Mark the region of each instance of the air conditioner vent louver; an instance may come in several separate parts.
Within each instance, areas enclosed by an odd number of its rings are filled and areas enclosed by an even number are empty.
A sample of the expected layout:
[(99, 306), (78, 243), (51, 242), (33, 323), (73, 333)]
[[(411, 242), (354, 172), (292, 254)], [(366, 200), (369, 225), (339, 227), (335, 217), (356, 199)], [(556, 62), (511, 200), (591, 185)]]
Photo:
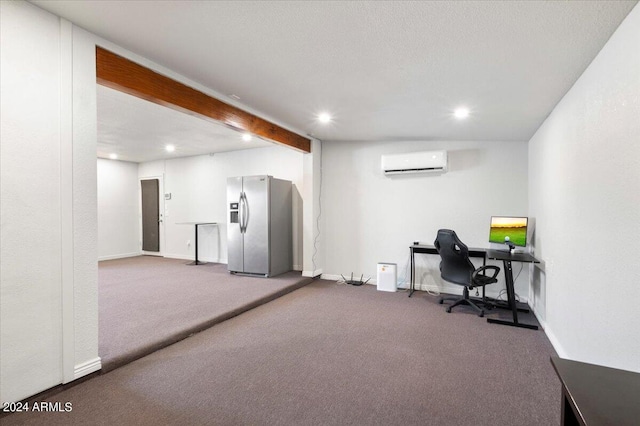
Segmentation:
[(402, 154), (383, 155), (381, 161), (382, 172), (386, 175), (408, 174), (423, 173), (443, 173), (447, 171), (447, 151), (428, 151), (426, 152), (418, 152)]

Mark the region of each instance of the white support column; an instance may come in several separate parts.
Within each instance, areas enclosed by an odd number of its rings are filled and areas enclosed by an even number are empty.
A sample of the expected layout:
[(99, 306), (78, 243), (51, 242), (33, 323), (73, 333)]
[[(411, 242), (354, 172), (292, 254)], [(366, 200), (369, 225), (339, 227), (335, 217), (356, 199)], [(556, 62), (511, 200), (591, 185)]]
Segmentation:
[(62, 361), (63, 383), (67, 383), (74, 380), (75, 359), (74, 304), (73, 220), (73, 71), (73, 24), (61, 18), (60, 28), (60, 145), (61, 221), (61, 302), (62, 320)]
[(303, 276), (314, 277), (322, 274), (322, 268), (324, 264), (324, 253), (322, 237), (320, 232), (322, 217), (321, 207), (322, 165), (322, 145), (320, 141), (313, 138), (311, 148), (311, 153), (305, 155), (303, 168), (304, 172), (304, 185), (303, 228)]

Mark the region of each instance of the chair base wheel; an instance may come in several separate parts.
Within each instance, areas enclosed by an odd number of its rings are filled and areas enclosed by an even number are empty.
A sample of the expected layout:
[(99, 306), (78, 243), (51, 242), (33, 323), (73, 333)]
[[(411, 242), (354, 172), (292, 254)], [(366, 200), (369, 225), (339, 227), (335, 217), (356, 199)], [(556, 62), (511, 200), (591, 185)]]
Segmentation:
[(454, 303), (451, 304), (446, 307), (446, 312), (451, 313), (453, 308), (457, 306), (464, 305), (469, 306), (474, 309), (479, 317), (484, 317), (485, 313), (485, 309), (490, 309), (494, 307), (485, 301), (470, 299), (466, 290), (462, 298), (457, 299), (453, 298), (442, 298), (438, 300), (438, 304), (443, 304), (445, 300), (453, 299)]

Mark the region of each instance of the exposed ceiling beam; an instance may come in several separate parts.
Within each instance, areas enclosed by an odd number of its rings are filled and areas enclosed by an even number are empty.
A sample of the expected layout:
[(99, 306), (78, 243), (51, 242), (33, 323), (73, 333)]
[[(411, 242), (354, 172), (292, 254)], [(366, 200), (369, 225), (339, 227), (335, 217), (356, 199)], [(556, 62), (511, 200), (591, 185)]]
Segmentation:
[(190, 114), (214, 120), (241, 131), (247, 132), (304, 152), (310, 152), (310, 140), (270, 122), (219, 100), (111, 52), (100, 47), (96, 46), (96, 71), (98, 84), (106, 86), (155, 103)]

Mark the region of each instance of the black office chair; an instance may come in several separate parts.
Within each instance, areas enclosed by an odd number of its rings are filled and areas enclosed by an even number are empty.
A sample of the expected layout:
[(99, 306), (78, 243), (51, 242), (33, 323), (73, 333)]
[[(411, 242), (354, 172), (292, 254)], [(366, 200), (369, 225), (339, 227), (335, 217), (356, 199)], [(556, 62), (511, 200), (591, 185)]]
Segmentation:
[[(490, 309), (494, 306), (484, 299), (484, 286), (497, 282), (496, 276), (497, 276), (501, 268), (492, 265), (484, 266), (476, 269), (469, 258), (468, 247), (461, 241), (453, 230), (444, 229), (440, 229), (434, 244), (441, 257), (440, 269), (442, 279), (452, 283), (464, 286), (463, 294), (462, 298), (452, 297), (441, 297), (438, 302), (442, 305), (445, 300), (452, 300), (455, 302), (448, 306), (446, 310), (449, 314), (452, 308), (459, 305), (469, 305), (476, 309), (479, 313), (480, 318), (484, 316), (484, 309), (477, 305), (480, 304), (486, 308)], [(483, 287), (483, 300), (471, 300), (469, 296), (469, 290), (476, 287)], [(487, 270), (493, 270), (493, 276), (485, 275)]]

